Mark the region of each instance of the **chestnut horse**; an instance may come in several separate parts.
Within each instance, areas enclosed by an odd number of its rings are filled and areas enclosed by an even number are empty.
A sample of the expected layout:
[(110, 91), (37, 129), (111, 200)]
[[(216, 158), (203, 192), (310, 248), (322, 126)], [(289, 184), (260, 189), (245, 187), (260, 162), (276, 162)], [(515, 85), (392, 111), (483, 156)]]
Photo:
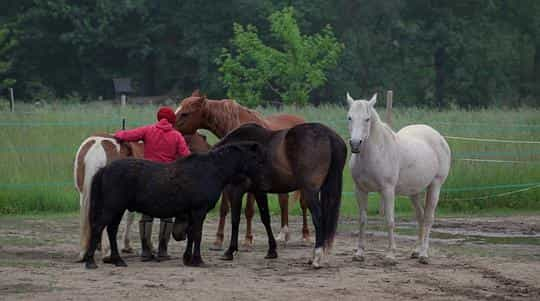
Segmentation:
[[(203, 96), (196, 89), (191, 96), (183, 100), (176, 111), (176, 122), (175, 127), (181, 132), (187, 134), (193, 133), (198, 129), (207, 129), (219, 138), (223, 138), (226, 134), (244, 124), (249, 123), (254, 123), (270, 130), (278, 130), (287, 129), (305, 122), (301, 117), (287, 114), (279, 114), (267, 116), (263, 116), (259, 113), (253, 110), (248, 109), (238, 104), (233, 100), (210, 100)], [(223, 195), (220, 210), (220, 219), (215, 241), (212, 248), (216, 250), (221, 250), (223, 242), (225, 219), (229, 209), (230, 203), (226, 194)], [(283, 193), (279, 195), (279, 202), (281, 210), (281, 230), (277, 239), (285, 242), (289, 240), (288, 219), (288, 194)], [(254, 198), (252, 194), (248, 194), (248, 199), (245, 210), (246, 222), (246, 233), (243, 245), (248, 248), (253, 245), (252, 224)], [(302, 237), (304, 242), (310, 242), (309, 231), (307, 224), (307, 205), (300, 194), (300, 201), (303, 217)]]
[[(91, 180), (98, 170), (114, 160), (130, 157), (139, 158), (143, 158), (144, 152), (144, 144), (141, 142), (125, 142), (119, 143), (110, 134), (96, 134), (85, 139), (81, 144), (76, 154), (74, 165), (74, 176), (75, 186), (80, 195), (80, 247), (79, 260), (82, 260), (85, 251), (87, 250), (90, 233), (90, 229), (88, 217), (89, 211), (90, 189)], [(207, 152), (210, 148), (205, 136), (196, 132), (194, 135), (187, 135), (184, 137), (191, 151), (196, 153)], [(132, 212), (127, 214), (127, 218), (126, 227), (123, 238), (123, 252), (129, 253), (133, 251), (130, 244), (129, 234), (134, 218), (135, 214)], [(104, 238), (101, 240), (102, 254), (108, 253), (109, 249), (108, 240)]]

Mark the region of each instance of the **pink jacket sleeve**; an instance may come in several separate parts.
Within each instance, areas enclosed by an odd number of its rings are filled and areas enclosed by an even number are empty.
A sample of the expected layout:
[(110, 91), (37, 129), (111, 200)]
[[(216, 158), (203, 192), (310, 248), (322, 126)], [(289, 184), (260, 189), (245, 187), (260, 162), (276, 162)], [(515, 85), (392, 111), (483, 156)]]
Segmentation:
[(180, 157), (185, 157), (191, 154), (191, 153), (183, 136), (179, 133), (178, 138), (178, 152), (177, 156)]
[(134, 129), (117, 131), (114, 136), (116, 138), (126, 141), (134, 141), (143, 140), (146, 133), (149, 127), (150, 126), (142, 126), (144, 127), (139, 127)]

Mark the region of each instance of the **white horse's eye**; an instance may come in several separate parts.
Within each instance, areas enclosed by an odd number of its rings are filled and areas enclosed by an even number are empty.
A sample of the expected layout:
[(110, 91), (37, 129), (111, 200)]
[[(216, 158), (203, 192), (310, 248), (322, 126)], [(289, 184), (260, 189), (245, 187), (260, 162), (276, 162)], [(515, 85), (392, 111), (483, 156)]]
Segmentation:
[(366, 118), (365, 121), (368, 122), (370, 121), (370, 118)]
[(348, 115), (348, 120), (351, 121), (353, 119), (349, 116)]

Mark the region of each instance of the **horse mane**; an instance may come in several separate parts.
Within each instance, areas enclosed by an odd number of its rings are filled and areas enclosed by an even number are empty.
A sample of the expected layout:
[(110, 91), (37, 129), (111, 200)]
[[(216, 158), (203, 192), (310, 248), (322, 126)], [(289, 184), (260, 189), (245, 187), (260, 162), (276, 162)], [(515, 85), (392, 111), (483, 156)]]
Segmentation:
[[(262, 126), (267, 126), (263, 115), (256, 111), (242, 106), (232, 99), (219, 100), (221, 101), (213, 100), (207, 100), (206, 108), (209, 113), (207, 117), (207, 121), (212, 129), (221, 129), (225, 134), (245, 123), (250, 122), (258, 124)], [(242, 120), (242, 113), (246, 114), (249, 116), (247, 120)]]
[(380, 118), (380, 116), (377, 111), (373, 108), (371, 108), (371, 114), (373, 121), (372, 121), (372, 125), (374, 124), (373, 122), (374, 120), (376, 124), (380, 125), (380, 128), (384, 131), (391, 135), (393, 137), (395, 137), (396, 134), (392, 128), (385, 122)]

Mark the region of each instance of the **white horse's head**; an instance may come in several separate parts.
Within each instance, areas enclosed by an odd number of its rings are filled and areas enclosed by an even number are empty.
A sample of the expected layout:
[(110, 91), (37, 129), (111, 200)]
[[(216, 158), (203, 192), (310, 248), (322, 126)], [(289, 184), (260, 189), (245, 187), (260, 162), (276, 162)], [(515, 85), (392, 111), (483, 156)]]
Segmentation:
[(347, 91), (347, 101), (349, 105), (348, 115), (347, 115), (350, 138), (349, 143), (351, 148), (351, 152), (355, 153), (359, 153), (361, 143), (369, 138), (372, 118), (372, 110), (376, 102), (377, 94), (374, 94), (372, 98), (368, 101), (364, 100), (354, 100)]

